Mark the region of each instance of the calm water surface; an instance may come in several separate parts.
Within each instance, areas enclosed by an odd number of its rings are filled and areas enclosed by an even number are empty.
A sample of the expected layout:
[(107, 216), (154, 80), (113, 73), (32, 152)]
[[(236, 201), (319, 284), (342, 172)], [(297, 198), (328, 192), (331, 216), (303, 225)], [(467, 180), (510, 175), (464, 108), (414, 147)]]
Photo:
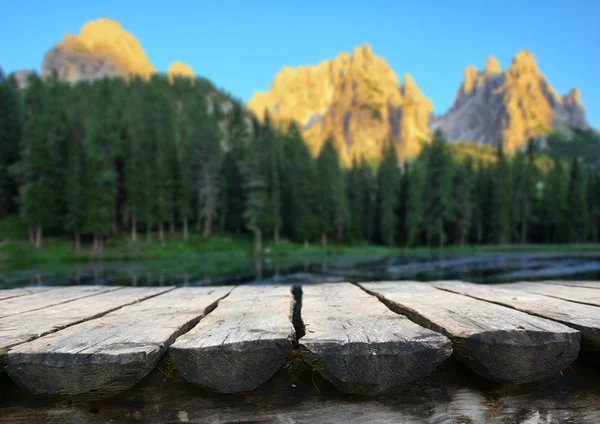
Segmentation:
[(40, 265), (0, 272), (0, 287), (17, 287), (31, 285), (60, 285), (93, 284), (144, 286), (176, 285), (181, 286), (242, 284), (250, 281), (303, 283), (346, 281), (414, 280), (423, 281), (454, 279), (483, 283), (509, 282), (526, 280), (533, 281), (557, 279), (570, 280), (600, 280), (600, 252), (579, 254), (523, 253), (488, 253), (461, 255), (402, 255), (392, 256), (370, 255), (346, 255), (297, 258), (264, 258), (260, 261), (228, 257), (206, 259), (201, 257), (167, 261), (122, 262)]

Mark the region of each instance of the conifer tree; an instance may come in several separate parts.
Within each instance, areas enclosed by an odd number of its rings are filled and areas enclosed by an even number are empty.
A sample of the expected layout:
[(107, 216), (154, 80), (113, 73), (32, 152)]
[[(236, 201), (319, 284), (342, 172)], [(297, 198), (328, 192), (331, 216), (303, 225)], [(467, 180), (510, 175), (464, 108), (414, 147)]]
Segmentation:
[(93, 100), (93, 110), (91, 118), (88, 122), (85, 159), (87, 178), (85, 198), (85, 230), (94, 235), (93, 251), (102, 252), (105, 238), (113, 228), (113, 213), (116, 194), (116, 184), (117, 176), (114, 166), (111, 149), (119, 143), (120, 129), (120, 119), (115, 109), (111, 107), (114, 102), (110, 79), (103, 79), (95, 85)]
[(246, 145), (244, 151), (244, 157), (242, 170), (244, 178), (244, 187), (246, 202), (244, 213), (244, 219), (247, 229), (252, 232), (254, 239), (254, 255), (259, 255), (262, 251), (263, 225), (263, 215), (267, 206), (268, 195), (267, 188), (264, 161), (264, 154), (260, 149), (264, 144), (264, 139), (265, 135), (262, 127), (255, 117), (253, 118), (252, 127), (252, 142)]
[(303, 139), (297, 124), (291, 123), (288, 127), (283, 143), (283, 155), (282, 162), (285, 172), (281, 172), (282, 206), (282, 219), (285, 231), (293, 240), (307, 244), (316, 235), (315, 192), (318, 182), (316, 176), (315, 164), (310, 151)]
[(587, 214), (584, 182), (580, 167), (579, 159), (574, 157), (571, 164), (569, 174), (569, 181), (566, 199), (566, 203), (568, 220), (568, 226), (570, 234), (570, 240), (579, 243), (585, 239), (586, 232)]
[(446, 222), (450, 219), (453, 210), (451, 193), (452, 173), (451, 158), (446, 141), (442, 133), (437, 131), (434, 135), (431, 145), (424, 149), (424, 154), (426, 158), (426, 169), (423, 204), (424, 218), (428, 246), (436, 238), (439, 245), (443, 247), (447, 238), (445, 231)]
[(504, 154), (502, 143), (499, 143), (496, 157), (497, 161), (494, 168), (492, 191), (492, 209), (491, 216), (493, 236), (498, 244), (504, 244), (510, 242), (511, 228), (511, 195), (510, 172), (506, 157)]
[(472, 197), (473, 191), (473, 169), (472, 162), (469, 157), (464, 163), (457, 165), (454, 175), (453, 182), (454, 213), (456, 236), (459, 245), (464, 246), (468, 240), (473, 214), (473, 201)]
[(386, 145), (383, 154), (383, 159), (378, 170), (377, 179), (379, 222), (380, 240), (387, 245), (393, 245), (397, 240), (397, 211), (398, 205), (401, 174), (398, 166), (396, 150), (391, 142)]
[(407, 246), (412, 247), (419, 243), (419, 237), (423, 228), (423, 212), (425, 177), (424, 166), (418, 159), (405, 171), (408, 179), (407, 211), (406, 220)]
[(342, 236), (346, 217), (347, 208), (342, 171), (340, 166), (338, 154), (335, 148), (333, 140), (329, 138), (324, 143), (317, 159), (318, 190), (317, 197), (318, 213), (320, 225), (321, 241), (323, 247), (327, 247), (328, 237), (335, 232), (339, 240)]
[(16, 84), (13, 78), (5, 79), (0, 69), (0, 220), (6, 215), (15, 211), (16, 205), (14, 204), (17, 194), (17, 185), (9, 170), (18, 160), (19, 155), (18, 151), (21, 135), (21, 127), (22, 123), (21, 114), (21, 105), (20, 98)]
[(563, 168), (561, 161), (555, 158), (552, 170), (546, 178), (543, 185), (542, 200), (542, 218), (545, 224), (545, 242), (552, 243), (563, 241), (564, 234), (562, 230), (567, 212), (566, 207), (566, 197), (568, 180), (568, 176)]

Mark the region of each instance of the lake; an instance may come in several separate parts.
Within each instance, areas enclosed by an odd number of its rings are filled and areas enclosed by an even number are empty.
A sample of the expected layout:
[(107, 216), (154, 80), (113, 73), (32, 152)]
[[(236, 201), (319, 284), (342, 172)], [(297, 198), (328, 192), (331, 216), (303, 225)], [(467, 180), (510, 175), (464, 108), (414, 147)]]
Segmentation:
[(95, 263), (33, 265), (27, 268), (11, 269), (1, 272), (0, 287), (6, 288), (33, 285), (58, 285), (95, 284), (141, 286), (175, 285), (180, 286), (241, 284), (255, 281), (264, 282), (314, 283), (318, 282), (404, 280), (426, 281), (455, 279), (480, 283), (491, 283), (561, 279), (570, 280), (600, 280), (600, 252), (567, 254), (553, 253), (485, 253), (461, 255), (430, 255), (422, 254), (394, 255), (362, 255), (356, 254), (313, 257), (288, 257), (266, 258), (256, 261), (245, 257), (222, 255), (211, 255), (208, 260), (202, 256), (182, 258), (178, 260), (160, 261), (99, 262)]

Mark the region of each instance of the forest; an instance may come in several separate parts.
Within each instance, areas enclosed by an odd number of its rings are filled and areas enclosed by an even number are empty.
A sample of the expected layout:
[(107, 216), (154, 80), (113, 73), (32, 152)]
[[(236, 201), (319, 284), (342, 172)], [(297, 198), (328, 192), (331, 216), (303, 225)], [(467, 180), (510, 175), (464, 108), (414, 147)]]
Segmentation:
[[(340, 165), (334, 141), (328, 138), (315, 157), (304, 142), (298, 125), (292, 123), (282, 129), (267, 117), (261, 122), (249, 114), (240, 103), (215, 90), (207, 80), (154, 76), (149, 79), (109, 79), (73, 84), (31, 75), (25, 89), (19, 89), (13, 79), (0, 76), (0, 218), (17, 215), (29, 231), (22, 236), (38, 249), (43, 249), (45, 237), (71, 238), (75, 253), (86, 247), (92, 252), (102, 253), (115, 233), (127, 233), (131, 243), (160, 243), (167, 237), (189, 238), (190, 231), (200, 231), (206, 238), (214, 234), (252, 234), (255, 254), (262, 252), (264, 240), (288, 240), (301, 244), (353, 243), (364, 242), (393, 246), (425, 246), (597, 242), (600, 234), (600, 140), (594, 131), (573, 129), (569, 134), (551, 134), (545, 146), (531, 139), (524, 150), (511, 155), (504, 154), (501, 143), (484, 160), (476, 154), (457, 154), (456, 145), (446, 142), (442, 133), (436, 133), (415, 159), (399, 160), (392, 140), (387, 142), (378, 165), (356, 159), (348, 170)], [(550, 166), (539, 166), (543, 157)]]

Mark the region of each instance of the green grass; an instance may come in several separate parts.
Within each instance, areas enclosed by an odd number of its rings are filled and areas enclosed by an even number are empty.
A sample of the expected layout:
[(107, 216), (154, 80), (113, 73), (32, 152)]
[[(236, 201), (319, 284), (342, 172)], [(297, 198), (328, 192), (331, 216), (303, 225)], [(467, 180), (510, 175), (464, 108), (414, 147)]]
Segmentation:
[[(72, 240), (60, 237), (45, 237), (42, 249), (37, 250), (26, 241), (27, 231), (17, 217), (12, 216), (0, 221), (0, 262), (5, 267), (22, 268), (36, 264), (74, 263), (96, 261), (150, 261), (201, 260), (206, 263), (215, 264), (215, 272), (224, 268), (236, 268), (236, 264), (247, 263), (252, 255), (252, 238), (244, 234), (240, 236), (216, 234), (205, 238), (199, 233), (192, 231), (188, 240), (183, 240), (180, 234), (168, 235), (163, 243), (159, 242), (155, 233), (150, 243), (146, 242), (145, 234), (140, 234), (137, 243), (131, 243), (128, 234), (122, 233), (112, 236), (101, 254), (91, 252), (90, 240), (83, 240), (81, 252), (75, 252)], [(516, 245), (450, 246), (439, 248), (416, 247), (412, 248), (379, 246), (365, 243), (348, 245), (330, 244), (326, 249), (315, 243), (308, 246), (284, 240), (275, 247), (271, 241), (265, 241), (263, 256), (296, 261), (305, 258), (317, 258), (327, 255), (374, 256), (414, 254), (469, 254), (487, 252), (536, 252), (561, 253), (599, 252), (600, 246), (591, 244), (575, 245)]]

